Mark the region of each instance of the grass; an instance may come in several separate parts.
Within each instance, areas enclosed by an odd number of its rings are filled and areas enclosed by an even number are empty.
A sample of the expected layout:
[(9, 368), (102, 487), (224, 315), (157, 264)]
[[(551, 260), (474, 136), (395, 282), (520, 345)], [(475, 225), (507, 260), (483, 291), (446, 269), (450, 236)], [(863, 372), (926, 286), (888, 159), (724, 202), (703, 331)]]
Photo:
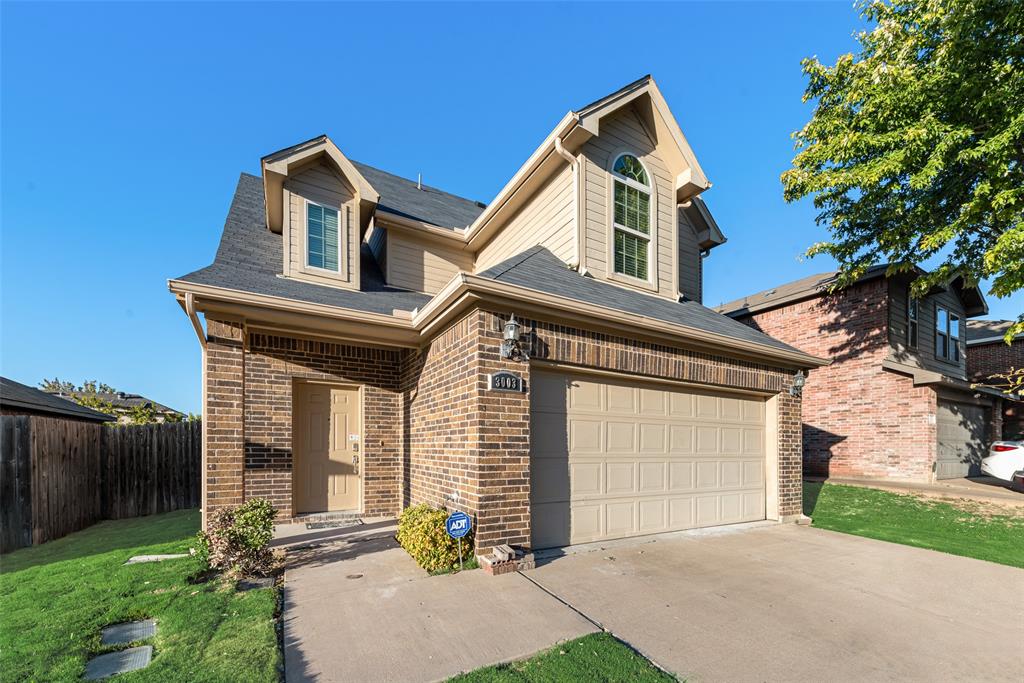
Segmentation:
[(201, 571), (200, 561), (191, 557), (161, 562), (122, 566), (131, 555), (188, 552), (199, 523), (198, 511), (189, 510), (148, 517), (105, 522), (41, 546), (23, 549), (0, 558), (0, 681), (78, 681), (90, 656), (119, 648), (100, 645), (100, 629), (110, 623), (149, 617), (157, 619), (157, 635), (148, 642), (154, 646), (154, 658), (149, 668), (117, 677), (117, 681), (278, 681), (280, 658), (275, 628), (276, 588), (237, 593), (231, 583), (218, 580), (192, 585), (188, 579)]
[(913, 546), (1024, 568), (1024, 516), (976, 504), (957, 505), (910, 495), (904, 495), (868, 488), (806, 482), (804, 486), (804, 513), (812, 517), (815, 527)]
[(595, 633), (563, 644), (542, 652), (528, 659), (484, 668), (450, 679), (449, 683), (517, 683), (571, 681), (656, 683), (666, 683), (676, 681), (674, 677), (657, 668), (650, 662), (623, 643), (607, 633)]
[(438, 576), (457, 573), (461, 571), (467, 571), (474, 570), (479, 568), (479, 564), (476, 556), (471, 553), (471, 551), (467, 551), (469, 557), (464, 557), (462, 568), (460, 569), (459, 565), (456, 565), (450, 568), (437, 570), (428, 572), (430, 576)]

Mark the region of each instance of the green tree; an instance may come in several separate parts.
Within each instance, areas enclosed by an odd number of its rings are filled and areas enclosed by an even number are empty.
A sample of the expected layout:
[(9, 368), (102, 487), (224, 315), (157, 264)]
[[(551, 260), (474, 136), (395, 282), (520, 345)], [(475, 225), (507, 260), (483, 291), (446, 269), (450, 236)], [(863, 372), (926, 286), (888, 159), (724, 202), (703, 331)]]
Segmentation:
[(55, 378), (51, 379), (45, 379), (39, 383), (40, 388), (45, 392), (56, 393), (69, 393), (77, 390), (76, 385), (72, 382)]
[[(858, 33), (859, 53), (842, 55), (831, 67), (809, 57), (801, 63), (809, 82), (803, 100), (815, 103), (811, 120), (794, 135), (797, 151), (792, 168), (781, 175), (786, 200), (792, 201), (813, 195), (818, 223), (827, 226), (831, 239), (811, 246), (808, 255), (831, 254), (840, 264), (839, 287), (854, 280), (872, 263), (889, 262), (892, 272), (906, 271), (913, 265), (936, 257), (941, 264), (914, 283), (915, 296), (960, 275), (972, 284), (991, 277), (991, 295), (1003, 298), (1024, 287), (1024, 3), (1019, 0), (879, 0), (858, 3), (859, 12), (872, 28)], [(1007, 341), (1024, 330), (1024, 313), (1007, 334)]]

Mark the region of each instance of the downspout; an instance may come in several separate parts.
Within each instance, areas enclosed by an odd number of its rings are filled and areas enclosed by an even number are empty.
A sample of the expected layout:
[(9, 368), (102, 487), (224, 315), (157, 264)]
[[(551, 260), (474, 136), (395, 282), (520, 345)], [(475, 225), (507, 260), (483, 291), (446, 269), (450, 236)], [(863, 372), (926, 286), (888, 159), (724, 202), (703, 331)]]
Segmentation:
[(574, 219), (576, 234), (573, 244), (573, 256), (568, 266), (574, 270), (579, 270), (581, 263), (581, 251), (580, 247), (581, 231), (581, 226), (579, 212), (579, 196), (580, 192), (579, 177), (579, 163), (573, 154), (566, 150), (560, 137), (555, 137), (554, 142), (555, 151), (569, 163), (572, 173), (572, 191), (573, 201), (572, 212)]
[(208, 493), (207, 474), (207, 457), (208, 453), (206, 416), (207, 396), (207, 338), (200, 324), (196, 312), (193, 292), (186, 292), (185, 297), (185, 310), (196, 333), (201, 347), (201, 431), (201, 465), (200, 469), (201, 487), (200, 509), (201, 513), (201, 528), (205, 531), (207, 527), (207, 497)]

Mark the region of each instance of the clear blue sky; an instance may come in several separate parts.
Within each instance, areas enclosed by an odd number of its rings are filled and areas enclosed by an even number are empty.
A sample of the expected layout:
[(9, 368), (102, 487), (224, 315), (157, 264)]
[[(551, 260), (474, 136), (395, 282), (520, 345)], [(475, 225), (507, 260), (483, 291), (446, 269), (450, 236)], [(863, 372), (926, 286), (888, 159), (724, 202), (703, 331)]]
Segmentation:
[[(858, 19), (850, 3), (532, 4), (107, 4), (2, 4), (2, 181), (2, 339), (0, 372), (29, 385), (55, 375), (78, 382), (94, 378), (190, 412), (200, 410), (199, 347), (186, 318), (166, 289), (166, 280), (211, 263), (239, 171), (258, 173), (260, 156), (323, 132), (329, 134), (349, 157), (473, 198), (489, 201), (568, 109), (579, 107), (649, 72), (654, 75), (714, 186), (705, 196), (729, 241), (706, 262), (706, 301), (711, 305), (832, 267), (827, 260), (801, 261), (802, 250), (823, 236), (809, 203), (785, 205), (778, 178), (792, 157), (791, 133), (808, 119), (799, 60), (813, 54), (830, 61), (851, 50)], [(1024, 295), (990, 301), (992, 317), (1010, 318), (1024, 308)]]

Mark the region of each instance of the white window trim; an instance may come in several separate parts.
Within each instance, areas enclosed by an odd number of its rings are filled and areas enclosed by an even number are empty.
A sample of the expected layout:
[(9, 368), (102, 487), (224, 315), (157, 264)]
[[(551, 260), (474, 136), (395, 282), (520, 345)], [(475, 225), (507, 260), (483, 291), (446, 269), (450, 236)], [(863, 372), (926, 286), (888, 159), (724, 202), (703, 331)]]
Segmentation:
[[(650, 290), (657, 290), (657, 226), (656, 221), (657, 211), (656, 200), (657, 194), (652, 174), (638, 153), (627, 149), (618, 151), (611, 156), (611, 162), (608, 168), (607, 208), (608, 212), (608, 278)], [(621, 182), (626, 185), (644, 192), (648, 195), (648, 217), (649, 235), (615, 223), (615, 182)], [(641, 279), (615, 270), (615, 235), (616, 229), (648, 241), (647, 278)], [(614, 172), (614, 168), (619, 159), (624, 156), (633, 156), (641, 164), (650, 184), (645, 185)]]
[[(341, 207), (335, 207), (325, 203), (313, 201), (304, 197), (303, 259), (304, 270), (329, 275), (335, 277), (341, 277), (345, 266), (342, 256), (344, 252), (344, 247), (346, 232), (346, 227), (344, 223), (344, 213)], [(338, 270), (333, 270), (312, 265), (309, 262), (308, 235), (309, 231), (309, 205), (315, 206), (336, 212), (338, 217), (338, 253), (337, 258)]]

